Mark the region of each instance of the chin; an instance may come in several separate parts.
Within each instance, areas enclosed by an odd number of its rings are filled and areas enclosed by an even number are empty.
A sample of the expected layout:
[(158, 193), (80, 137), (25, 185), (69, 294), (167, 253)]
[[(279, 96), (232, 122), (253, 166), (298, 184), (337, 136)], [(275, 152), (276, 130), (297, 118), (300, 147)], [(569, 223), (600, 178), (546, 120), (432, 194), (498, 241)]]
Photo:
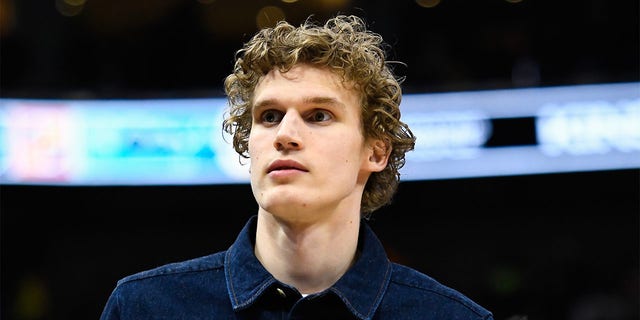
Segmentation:
[(272, 199), (272, 201), (258, 201), (260, 207), (271, 213), (286, 213), (290, 212), (297, 213), (310, 209), (310, 207), (307, 203), (309, 202), (288, 200), (282, 199)]
[(262, 200), (257, 202), (262, 209), (279, 218), (290, 220), (297, 220), (305, 216), (308, 212), (313, 211), (312, 203), (306, 200), (282, 197), (276, 197), (271, 199), (260, 199)]

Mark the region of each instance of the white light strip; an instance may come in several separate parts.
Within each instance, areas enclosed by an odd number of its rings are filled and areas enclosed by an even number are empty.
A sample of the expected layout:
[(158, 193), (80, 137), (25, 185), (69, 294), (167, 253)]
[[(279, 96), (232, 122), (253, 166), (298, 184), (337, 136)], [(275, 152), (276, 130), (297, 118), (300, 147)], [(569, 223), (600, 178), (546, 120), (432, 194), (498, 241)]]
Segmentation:
[(401, 180), (406, 181), (485, 177), (574, 172), (628, 169), (640, 169), (640, 152), (622, 152), (614, 151), (604, 154), (596, 154), (580, 156), (562, 155), (555, 157), (550, 157), (542, 152), (540, 148), (533, 146), (526, 146), (522, 147), (508, 147), (484, 149), (480, 150), (474, 158), (452, 160), (448, 159), (427, 162), (423, 161), (415, 161), (412, 155), (408, 155), (406, 164), (402, 171)]
[[(404, 95), (401, 114), (417, 136), (416, 149), (408, 154), (406, 164), (402, 171), (404, 181), (419, 180), (640, 168), (640, 83), (624, 83), (562, 87), (428, 94)], [(50, 100), (0, 99), (0, 184), (95, 185), (225, 184), (248, 182), (248, 167), (240, 165), (238, 156), (223, 137), (221, 123), (227, 101), (223, 98), (206, 99), (140, 100)], [(492, 134), (491, 119), (530, 117), (536, 118), (536, 133), (539, 144), (534, 146), (482, 147)]]

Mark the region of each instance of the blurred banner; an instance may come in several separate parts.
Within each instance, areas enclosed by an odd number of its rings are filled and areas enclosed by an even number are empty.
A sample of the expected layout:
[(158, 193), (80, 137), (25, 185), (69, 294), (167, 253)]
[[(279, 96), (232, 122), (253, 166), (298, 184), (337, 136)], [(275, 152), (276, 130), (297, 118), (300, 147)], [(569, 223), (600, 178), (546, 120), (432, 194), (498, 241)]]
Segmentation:
[[(404, 95), (402, 103), (402, 119), (408, 123), (417, 138), (415, 150), (407, 154), (406, 165), (401, 171), (403, 181), (420, 180), (640, 168), (640, 82), (556, 87)], [(248, 183), (248, 159), (241, 159), (232, 148), (229, 137), (223, 134), (221, 125), (226, 106), (226, 98), (204, 99), (120, 100), (62, 100), (0, 99), (0, 184), (92, 185), (152, 185)]]

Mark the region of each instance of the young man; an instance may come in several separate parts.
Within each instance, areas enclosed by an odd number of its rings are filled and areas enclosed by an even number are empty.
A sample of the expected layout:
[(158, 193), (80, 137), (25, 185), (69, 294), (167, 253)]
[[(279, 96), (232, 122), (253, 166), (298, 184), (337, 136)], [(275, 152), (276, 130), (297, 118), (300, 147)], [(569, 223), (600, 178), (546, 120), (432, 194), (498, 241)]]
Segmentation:
[(130, 276), (119, 281), (104, 310), (101, 319), (464, 319), (492, 319), (492, 314), (461, 294), (412, 269), (389, 261), (381, 244), (362, 218), (389, 202), (399, 182), (399, 170), (404, 163), (405, 152), (413, 149), (415, 139), (409, 128), (400, 119), (401, 88), (387, 64), (381, 36), (367, 30), (362, 20), (353, 16), (337, 16), (320, 26), (309, 21), (298, 27), (282, 22), (275, 27), (260, 31), (239, 51), (233, 73), (224, 82), (230, 105), (229, 115), (223, 123), (224, 129), (233, 136), (234, 149), (241, 155), (250, 158), (251, 187), (258, 206), (258, 214), (250, 219), (232, 246), (226, 251), (188, 261), (171, 264)]

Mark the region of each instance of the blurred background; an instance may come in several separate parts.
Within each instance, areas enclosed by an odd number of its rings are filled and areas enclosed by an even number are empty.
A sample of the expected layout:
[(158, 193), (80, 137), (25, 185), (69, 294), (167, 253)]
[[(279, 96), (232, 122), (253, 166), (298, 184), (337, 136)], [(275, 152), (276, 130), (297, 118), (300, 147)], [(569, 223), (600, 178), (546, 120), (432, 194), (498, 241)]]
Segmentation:
[[(223, 98), (222, 81), (232, 68), (234, 52), (258, 30), (283, 18), (297, 25), (310, 15), (319, 21), (339, 13), (359, 15), (390, 44), (389, 58), (407, 63), (395, 71), (406, 78), (404, 89), (407, 94), (456, 94), (465, 92), (629, 83), (640, 82), (639, 1), (461, 0), (388, 1), (308, 0), (269, 1), (187, 0), (74, 0), (34, 1), (0, 0), (0, 99), (43, 99), (47, 101)], [(412, 179), (402, 183), (392, 204), (375, 213), (370, 223), (386, 245), (391, 259), (411, 266), (460, 291), (494, 312), (495, 319), (639, 319), (640, 166), (547, 172)], [(118, 278), (162, 264), (225, 250), (256, 208), (248, 183), (90, 185), (1, 180), (0, 195), (2, 319), (97, 319)], [(488, 142), (492, 147), (536, 143), (529, 131), (532, 121), (498, 122), (501, 140)], [(634, 140), (632, 151), (638, 151), (638, 125), (627, 132)], [(583, 158), (575, 158), (575, 168), (582, 168)], [(637, 110), (628, 123), (638, 124)], [(510, 104), (517, 114), (519, 101)]]

